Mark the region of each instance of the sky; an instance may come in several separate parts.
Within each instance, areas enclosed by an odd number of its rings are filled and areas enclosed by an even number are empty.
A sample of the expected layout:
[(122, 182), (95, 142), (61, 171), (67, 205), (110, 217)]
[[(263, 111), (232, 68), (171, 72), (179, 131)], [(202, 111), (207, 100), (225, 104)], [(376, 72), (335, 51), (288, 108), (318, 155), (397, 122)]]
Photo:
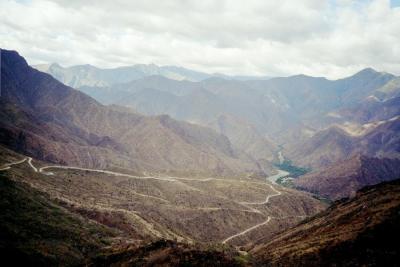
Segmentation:
[(111, 1), (91, 0), (55, 0), (51, 1), (33, 0), (0, 0), (0, 48), (16, 50), (31, 64), (56, 62), (64, 66), (89, 64), (104, 68), (140, 64), (174, 65), (211, 73), (222, 73), (234, 75), (254, 75), (285, 76), (299, 74), (322, 76), (333, 79), (348, 76), (367, 67), (400, 75), (400, 0), (256, 0), (164, 0), (115, 0)]

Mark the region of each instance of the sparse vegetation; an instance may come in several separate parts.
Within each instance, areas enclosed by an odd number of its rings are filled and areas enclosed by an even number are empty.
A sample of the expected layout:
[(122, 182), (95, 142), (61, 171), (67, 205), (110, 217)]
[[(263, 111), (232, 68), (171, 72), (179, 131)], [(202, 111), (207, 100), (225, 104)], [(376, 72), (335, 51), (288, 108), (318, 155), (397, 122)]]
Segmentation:
[(104, 226), (86, 221), (81, 217), (71, 213), (59, 206), (54, 202), (50, 200), (48, 195), (31, 188), (24, 184), (10, 180), (7, 175), (0, 173), (0, 238), (0, 249), (3, 262), (13, 262), (17, 265), (20, 264), (49, 265), (75, 265), (83, 263), (87, 257), (101, 248), (110, 244), (111, 238), (115, 236), (116, 232)]

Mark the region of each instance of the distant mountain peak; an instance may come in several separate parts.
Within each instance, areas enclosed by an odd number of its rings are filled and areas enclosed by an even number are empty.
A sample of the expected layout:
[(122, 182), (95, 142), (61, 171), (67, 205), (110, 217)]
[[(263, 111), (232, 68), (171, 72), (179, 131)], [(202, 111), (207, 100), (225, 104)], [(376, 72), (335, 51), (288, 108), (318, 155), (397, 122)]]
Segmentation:
[(354, 74), (352, 77), (357, 77), (364, 78), (372, 76), (387, 76), (395, 78), (393, 77), (396, 77), (392, 74), (391, 73), (378, 71), (370, 67), (366, 68), (365, 68)]
[(356, 73), (355, 75), (366, 74), (376, 74), (381, 73), (376, 70), (370, 67), (366, 67), (368, 68), (365, 68)]

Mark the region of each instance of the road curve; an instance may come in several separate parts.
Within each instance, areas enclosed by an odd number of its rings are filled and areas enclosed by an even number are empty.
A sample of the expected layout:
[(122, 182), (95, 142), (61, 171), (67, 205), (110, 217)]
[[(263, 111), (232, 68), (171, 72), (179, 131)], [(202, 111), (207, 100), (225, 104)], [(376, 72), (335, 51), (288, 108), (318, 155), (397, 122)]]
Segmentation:
[(272, 217), (268, 216), (266, 221), (262, 222), (262, 223), (255, 225), (241, 232), (231, 236), (222, 241), (222, 244), (226, 244), (229, 241), (237, 237), (245, 234), (261, 226), (268, 224)]
[(39, 168), (38, 172), (43, 173), (45, 173), (44, 170), (51, 169), (57, 169), (78, 170), (94, 172), (102, 173), (116, 176), (120, 176), (133, 178), (140, 179), (154, 179), (166, 181), (176, 181), (174, 178), (168, 177), (165, 178), (152, 176), (137, 176), (121, 173), (111, 171), (96, 169), (85, 168), (68, 166), (55, 165), (53, 166), (47, 166)]
[[(259, 224), (253, 226), (244, 230), (243, 231), (229, 237), (222, 241), (223, 244), (225, 244), (231, 240), (237, 237), (245, 234), (261, 226), (268, 224), (272, 217), (268, 216), (266, 221), (263, 222)], [(269, 185), (272, 190), (276, 192), (276, 193), (271, 195), (267, 195), (265, 201), (261, 202), (240, 202), (240, 204), (245, 205), (263, 205), (267, 204), (272, 197), (274, 197), (278, 196), (282, 194), (279, 190), (275, 189), (272, 185)], [(279, 170), (279, 172), (276, 176), (286, 173), (283, 171)], [(270, 181), (270, 177), (266, 177), (266, 181)], [(255, 209), (255, 210), (259, 211), (256, 209)]]
[[(3, 168), (0, 168), (0, 171), (6, 170), (10, 169), (12, 165), (20, 164), (27, 161), (30, 167), (36, 172), (47, 175), (55, 175), (51, 172), (47, 172), (44, 170), (55, 169), (77, 170), (94, 172), (107, 174), (117, 176), (128, 177), (138, 179), (153, 179), (165, 181), (178, 182), (181, 180), (195, 181), (199, 181), (204, 182), (215, 180), (222, 180), (224, 179), (212, 178), (205, 178), (201, 179), (193, 178), (187, 178), (167, 176), (166, 177), (146, 176), (137, 176), (111, 171), (96, 169), (85, 168), (69, 166), (57, 165), (44, 166), (39, 168), (37, 168), (33, 165), (31, 157), (27, 157), (22, 160), (6, 164)], [(254, 213), (261, 213), (261, 211), (246, 205), (259, 204), (263, 204), (268, 203), (269, 199), (274, 196), (282, 194), (271, 186), (271, 189), (278, 193), (277, 194), (269, 195), (267, 196), (265, 201), (261, 203), (243, 203), (237, 202), (237, 204), (241, 205), (249, 209), (248, 210), (242, 209), (244, 210), (238, 209), (236, 210), (239, 211)], [(156, 199), (165, 202), (169, 202), (168, 200), (161, 198), (157, 197), (134, 192), (134, 194), (144, 197), (148, 197)], [(217, 208), (212, 207), (208, 208), (202, 208), (205, 210), (224, 210), (221, 208)]]
[(15, 165), (20, 164), (26, 161), (29, 158), (26, 158), (22, 159), (22, 160), (10, 163), (4, 165), (4, 167), (0, 168), (0, 171), (6, 170), (10, 169), (12, 165)]
[(32, 158), (30, 157), (26, 158), (28, 159), (28, 163), (33, 170), (35, 171), (33, 172), (38, 172), (38, 170), (32, 163)]
[(250, 205), (263, 205), (269, 203), (270, 198), (273, 197), (281, 195), (282, 193), (274, 188), (272, 185), (269, 185), (272, 190), (276, 192), (276, 194), (268, 195), (266, 196), (266, 200), (262, 202), (240, 202), (241, 204)]

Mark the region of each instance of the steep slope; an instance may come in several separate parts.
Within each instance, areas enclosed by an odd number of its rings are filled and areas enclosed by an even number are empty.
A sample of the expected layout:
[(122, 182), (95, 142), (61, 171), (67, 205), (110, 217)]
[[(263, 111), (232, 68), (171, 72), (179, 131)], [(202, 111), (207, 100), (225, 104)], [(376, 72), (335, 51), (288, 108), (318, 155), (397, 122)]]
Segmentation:
[(277, 147), (273, 143), (273, 142), (259, 132), (255, 126), (247, 121), (241, 119), (237, 117), (226, 115), (220, 115), (216, 120), (211, 122), (209, 125), (211, 128), (215, 129), (220, 133), (228, 137), (232, 143), (241, 150), (252, 156), (258, 160), (267, 160), (272, 162), (274, 158), (274, 152), (277, 151)]
[[(229, 82), (221, 79), (209, 79), (201, 83), (196, 83), (185, 81), (174, 81), (158, 76), (152, 76), (125, 84), (118, 85), (108, 88), (104, 88), (82, 87), (81, 90), (106, 103), (118, 103), (118, 105), (132, 107), (142, 113), (149, 115), (154, 115), (167, 114), (176, 119), (183, 120), (210, 127), (227, 136), (234, 147), (247, 153), (254, 158), (262, 161), (271, 160), (273, 152), (277, 149), (262, 135), (256, 124), (251, 123), (249, 120), (243, 118), (243, 115), (247, 113), (251, 117), (260, 117), (261, 109), (247, 108), (251, 102), (258, 101), (256, 97), (243, 94), (242, 89), (235, 90), (236, 82), (231, 80), (229, 89), (222, 92), (218, 90), (220, 81), (224, 84)], [(224, 131), (218, 121), (223, 122), (218, 118), (223, 118)], [(244, 140), (245, 136), (250, 137), (252, 140)]]
[(2, 50), (2, 64), (1, 73), (2, 77), (1, 116), (1, 142), (14, 149), (48, 161), (81, 166), (103, 168), (127, 168), (137, 171), (150, 171), (198, 173), (211, 173), (219, 175), (228, 175), (253, 172), (260, 172), (260, 168), (251, 159), (238, 157), (233, 150), (228, 139), (207, 128), (175, 121), (165, 116), (147, 117), (129, 112), (125, 112), (104, 106), (82, 93), (63, 85), (50, 76), (29, 67), (24, 59), (15, 52)]
[(276, 236), (271, 240), (262, 240), (263, 244), (257, 246), (250, 251), (253, 255), (256, 266), (398, 266), (399, 249), (398, 242), (400, 235), (400, 182), (397, 180), (392, 182), (365, 188), (357, 193), (356, 197), (350, 200), (339, 201), (334, 203), (330, 208), (314, 217), (301, 223), (297, 226)]
[(0, 207), (2, 211), (0, 215), (0, 253), (3, 262), (12, 263), (16, 265), (52, 265), (75, 266), (87, 262), (87, 258), (96, 255), (100, 249), (112, 244), (112, 238), (117, 237), (117, 232), (105, 226), (86, 220), (80, 216), (72, 213), (58, 204), (56, 201), (50, 200), (49, 195), (36, 190), (23, 183), (10, 180), (7, 175), (0, 173)]
[(363, 124), (379, 121), (386, 120), (400, 115), (400, 97), (395, 97), (385, 100), (381, 101), (374, 96), (370, 96), (358, 104), (350, 108), (338, 111), (338, 116), (341, 121), (348, 121)]
[(309, 138), (298, 144), (292, 147), (289, 153), (291, 157), (298, 165), (309, 166), (316, 170), (322, 167), (326, 167), (334, 163), (351, 157), (357, 154), (364, 154), (371, 157), (400, 158), (400, 145), (399, 141), (400, 135), (400, 117), (396, 116), (387, 120), (371, 122), (366, 124), (350, 124), (334, 125), (323, 130), (319, 131)]
[(355, 195), (357, 190), (365, 186), (377, 184), (381, 182), (400, 178), (400, 159), (386, 159), (370, 158), (365, 156), (357, 155), (351, 158), (334, 164), (317, 172), (312, 173), (305, 175), (294, 181), (295, 186), (301, 189), (309, 191), (330, 199), (335, 200), (345, 197), (351, 197)]
[(345, 158), (351, 154), (355, 146), (355, 138), (350, 135), (336, 125), (325, 130), (320, 131), (316, 133), (310, 138), (306, 139), (301, 143), (296, 144), (287, 154), (289, 154), (291, 159), (295, 161), (297, 165), (310, 167), (313, 169), (317, 169), (328, 166), (333, 163)]

